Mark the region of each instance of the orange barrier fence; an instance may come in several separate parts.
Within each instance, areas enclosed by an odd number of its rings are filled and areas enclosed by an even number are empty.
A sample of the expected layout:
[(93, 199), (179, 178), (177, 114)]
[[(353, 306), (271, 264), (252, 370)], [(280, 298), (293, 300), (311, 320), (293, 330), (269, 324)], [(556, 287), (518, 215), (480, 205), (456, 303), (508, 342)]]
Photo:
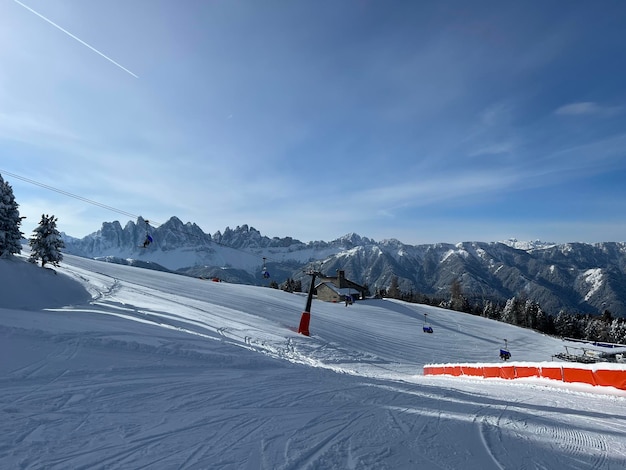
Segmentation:
[(576, 366), (562, 365), (558, 363), (522, 363), (505, 365), (495, 364), (433, 364), (424, 366), (424, 375), (444, 375), (512, 379), (537, 377), (571, 383), (583, 383), (600, 386), (609, 386), (622, 390), (626, 390), (626, 366), (616, 365), (595, 364)]

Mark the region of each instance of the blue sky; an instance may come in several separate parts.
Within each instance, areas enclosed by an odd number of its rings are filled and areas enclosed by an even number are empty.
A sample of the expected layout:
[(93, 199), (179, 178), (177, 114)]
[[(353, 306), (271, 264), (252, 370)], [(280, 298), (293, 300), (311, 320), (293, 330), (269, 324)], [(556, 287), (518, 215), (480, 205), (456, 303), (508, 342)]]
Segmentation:
[[(619, 1), (423, 1), (325, 0), (317, 1), (42, 0), (6, 0), (0, 3), (0, 169), (161, 224), (172, 216), (198, 224), (207, 234), (248, 223), (268, 236), (328, 241), (352, 232), (378, 240), (393, 238), (412, 244), (506, 239), (593, 242), (626, 240), (626, 31), (626, 3)], [(100, 228), (102, 221), (129, 221), (129, 217), (3, 174), (14, 190), (28, 237), (44, 212), (58, 216), (60, 230), (79, 238)]]

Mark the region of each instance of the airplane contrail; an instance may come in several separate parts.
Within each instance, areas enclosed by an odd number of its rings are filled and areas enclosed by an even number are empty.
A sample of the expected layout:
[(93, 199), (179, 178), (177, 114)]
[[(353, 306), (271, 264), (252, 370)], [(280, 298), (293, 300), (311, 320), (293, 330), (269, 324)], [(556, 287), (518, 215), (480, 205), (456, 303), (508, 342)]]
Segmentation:
[(14, 2), (20, 5), (29, 11), (36, 15), (50, 24), (61, 31), (98, 54), (104, 58), (129, 74), (136, 78), (140, 78), (138, 76), (120, 64), (90, 45), (63, 28), (52, 21), (31, 8), (24, 4), (18, 0), (14, 0)]

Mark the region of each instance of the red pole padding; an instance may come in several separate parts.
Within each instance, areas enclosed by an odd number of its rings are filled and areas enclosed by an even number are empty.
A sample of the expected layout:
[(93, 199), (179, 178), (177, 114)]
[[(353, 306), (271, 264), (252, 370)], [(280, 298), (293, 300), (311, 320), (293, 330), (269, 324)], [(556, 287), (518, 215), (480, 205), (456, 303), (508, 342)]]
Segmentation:
[(310, 312), (303, 312), (302, 315), (298, 331), (298, 333), (308, 336), (310, 336), (309, 330), (310, 318)]

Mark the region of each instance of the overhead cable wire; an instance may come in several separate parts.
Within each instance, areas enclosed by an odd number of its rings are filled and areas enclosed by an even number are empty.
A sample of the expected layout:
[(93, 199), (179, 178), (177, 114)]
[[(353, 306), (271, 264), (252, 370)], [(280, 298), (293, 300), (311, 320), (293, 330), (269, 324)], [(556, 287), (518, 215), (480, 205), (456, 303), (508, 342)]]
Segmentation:
[[(78, 200), (134, 219), (144, 218), (143, 217), (118, 208), (95, 201), (69, 192), (32, 179), (24, 177), (8, 171), (0, 169), (0, 173), (25, 182)], [(210, 239), (208, 240), (210, 243), (253, 256), (258, 257), (259, 255), (255, 253), (223, 244), (215, 240), (209, 235)], [(173, 230), (198, 239), (200, 240), (207, 241), (207, 240), (189, 232), (175, 229)], [(156, 222), (151, 219), (143, 219), (155, 228), (164, 224)]]
[(87, 203), (105, 209), (136, 219), (140, 217), (138, 215), (95, 201), (69, 192), (31, 179), (0, 169), (0, 174), (4, 174), (23, 181), (43, 188)]

